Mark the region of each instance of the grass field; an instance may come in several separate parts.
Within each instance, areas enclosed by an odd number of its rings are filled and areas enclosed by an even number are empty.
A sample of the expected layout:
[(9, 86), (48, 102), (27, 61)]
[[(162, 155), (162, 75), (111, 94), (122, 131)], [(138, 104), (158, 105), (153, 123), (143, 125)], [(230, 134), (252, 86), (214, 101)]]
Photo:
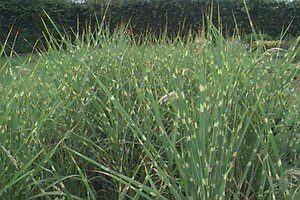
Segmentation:
[(300, 171), (300, 128), (299, 63), (295, 58), (299, 50), (297, 41), (286, 51), (276, 49), (265, 51), (261, 48), (251, 52), (247, 46), (236, 38), (225, 39), (213, 31), (206, 38), (200, 37), (196, 40), (167, 42), (163, 38), (155, 43), (149, 43), (149, 38), (137, 46), (129, 35), (117, 32), (109, 38), (101, 32), (94, 38), (86, 38), (85, 42), (74, 45), (67, 41), (64, 49), (53, 49), (41, 55), (7, 59), (2, 58), (0, 76), (1, 91), (0, 96), (0, 199), (179, 199), (300, 199), (299, 181)]

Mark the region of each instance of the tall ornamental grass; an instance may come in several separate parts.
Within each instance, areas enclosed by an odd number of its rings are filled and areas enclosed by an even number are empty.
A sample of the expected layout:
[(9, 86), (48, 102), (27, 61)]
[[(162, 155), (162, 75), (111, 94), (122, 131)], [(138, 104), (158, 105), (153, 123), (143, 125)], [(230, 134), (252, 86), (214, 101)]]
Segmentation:
[(236, 37), (226, 39), (211, 25), (205, 34), (169, 41), (163, 35), (159, 40), (148, 34), (142, 39), (138, 39), (120, 30), (111, 34), (101, 28), (95, 33), (87, 31), (74, 41), (64, 38), (59, 41), (52, 38), (50, 33), (45, 33), (49, 51), (35, 54), (34, 59), (30, 56), (18, 65), (12, 63), (14, 58), (8, 55), (1, 67), (0, 118), (0, 199), (183, 199), (299, 199), (300, 151), (300, 132), (299, 61), (295, 60), (299, 50), (299, 40), (287, 50), (276, 48), (266, 51), (259, 49), (252, 51), (240, 40)]

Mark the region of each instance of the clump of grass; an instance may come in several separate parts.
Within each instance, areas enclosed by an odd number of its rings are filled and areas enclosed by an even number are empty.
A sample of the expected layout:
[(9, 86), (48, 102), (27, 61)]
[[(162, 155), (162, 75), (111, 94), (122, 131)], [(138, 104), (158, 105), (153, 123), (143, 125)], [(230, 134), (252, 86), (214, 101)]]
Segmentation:
[(144, 41), (135, 42), (135, 38), (121, 31), (110, 34), (100, 29), (97, 33), (87, 33), (75, 43), (65, 38), (58, 42), (53, 37), (48, 40), (50, 50), (28, 65), (29, 73), (20, 74), (18, 70), (11, 68), (10, 61), (1, 68), (1, 73), (8, 77), (11, 81), (2, 87), (0, 109), (0, 197), (14, 199), (55, 199), (128, 199), (256, 199), (295, 198), (299, 197), (299, 130), (299, 93), (294, 81), (297, 71), (293, 60), (298, 43), (288, 49), (282, 57), (275, 53), (265, 54), (259, 50), (251, 52), (246, 46), (223, 38), (211, 24), (207, 31), (206, 38), (200, 35), (194, 38), (201, 38), (201, 45), (191, 39), (184, 43), (179, 37), (172, 42), (161, 39), (155, 44), (150, 44), (153, 39), (149, 34)]

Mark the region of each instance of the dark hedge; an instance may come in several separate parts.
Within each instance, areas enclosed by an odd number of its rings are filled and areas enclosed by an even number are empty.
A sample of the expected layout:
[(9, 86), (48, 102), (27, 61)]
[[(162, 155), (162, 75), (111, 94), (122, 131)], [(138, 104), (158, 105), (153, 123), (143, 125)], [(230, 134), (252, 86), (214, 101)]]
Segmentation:
[[(11, 27), (13, 26), (13, 33), (10, 38), (10, 45), (12, 45), (13, 37), (18, 33), (16, 44), (14, 49), (18, 52), (27, 52), (31, 50), (36, 41), (42, 38), (42, 33), (45, 30), (40, 18), (45, 18), (50, 28), (51, 26), (43, 11), (44, 9), (61, 30), (65, 29), (70, 34), (70, 27), (76, 30), (77, 19), (80, 19), (80, 29), (85, 28), (87, 21), (95, 28), (95, 16), (101, 21), (106, 7), (98, 4), (78, 4), (60, 0), (0, 0), (0, 41), (3, 43)], [(129, 4), (120, 6), (116, 5), (109, 6), (106, 17), (106, 21), (109, 25), (111, 30), (121, 25), (129, 22), (134, 34), (138, 35), (148, 30), (158, 34), (167, 26), (170, 35), (180, 32), (184, 35), (191, 28), (197, 31), (203, 24), (203, 16), (207, 16), (211, 3), (169, 0), (157, 2)], [(248, 1), (248, 6), (252, 20), (256, 29), (274, 38), (279, 37), (282, 31), (286, 29), (291, 21), (292, 23), (287, 33), (292, 36), (297, 36), (300, 31), (300, 2), (294, 2), (287, 3), (281, 2), (268, 3), (257, 0)], [(217, 25), (217, 16), (219, 8), (224, 33), (231, 34), (236, 26), (234, 17), (243, 33), (247, 34), (252, 32), (246, 12), (243, 4), (236, 1), (222, 3), (214, 3), (213, 7), (214, 11), (213, 21)], [(43, 39), (38, 43), (38, 47), (43, 47)]]

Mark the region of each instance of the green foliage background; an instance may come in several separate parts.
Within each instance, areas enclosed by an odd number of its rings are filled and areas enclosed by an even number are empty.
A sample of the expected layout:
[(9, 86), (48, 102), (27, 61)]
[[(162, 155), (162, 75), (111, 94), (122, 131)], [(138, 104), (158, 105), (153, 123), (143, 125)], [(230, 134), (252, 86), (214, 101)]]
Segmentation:
[[(43, 35), (45, 28), (42, 22), (41, 18), (45, 18), (45, 11), (62, 31), (62, 28), (66, 34), (71, 34), (71, 28), (74, 30), (82, 30), (88, 22), (92, 28), (95, 27), (96, 17), (101, 21), (105, 12), (106, 14), (106, 24), (110, 24), (110, 30), (114, 29), (122, 24), (130, 23), (133, 33), (138, 35), (150, 30), (158, 34), (167, 27), (170, 35), (180, 32), (184, 35), (191, 28), (197, 31), (203, 24), (203, 16), (209, 15), (209, 9), (213, 6), (213, 19), (217, 26), (218, 11), (220, 11), (224, 33), (232, 33), (237, 26), (242, 32), (247, 34), (252, 32), (246, 12), (242, 1), (224, 1), (211, 5), (210, 3), (201, 1), (188, 1), (172, 0), (145, 2), (139, 2), (127, 4), (114, 4), (107, 7), (101, 3), (94, 1), (80, 4), (65, 0), (52, 0), (48, 1), (40, 0), (2, 0), (0, 3), (0, 40), (3, 44), (11, 27), (13, 27), (12, 33), (9, 40), (9, 45), (13, 47), (14, 41), (14, 36), (18, 35), (15, 45), (14, 50), (18, 52), (27, 52), (32, 50), (34, 45), (38, 41), (38, 47), (43, 48), (43, 40), (40, 41)], [(248, 2), (248, 6), (252, 20), (256, 29), (262, 31), (262, 33), (267, 34), (274, 38), (279, 37), (284, 30), (291, 24), (288, 30), (287, 35), (296, 36), (300, 33), (300, 3), (296, 1), (288, 3), (286, 2), (271, 2), (265, 1), (253, 0)], [(49, 27), (49, 20), (45, 19)], [(79, 27), (77, 25), (79, 20)], [(108, 8), (107, 12), (104, 11)]]

